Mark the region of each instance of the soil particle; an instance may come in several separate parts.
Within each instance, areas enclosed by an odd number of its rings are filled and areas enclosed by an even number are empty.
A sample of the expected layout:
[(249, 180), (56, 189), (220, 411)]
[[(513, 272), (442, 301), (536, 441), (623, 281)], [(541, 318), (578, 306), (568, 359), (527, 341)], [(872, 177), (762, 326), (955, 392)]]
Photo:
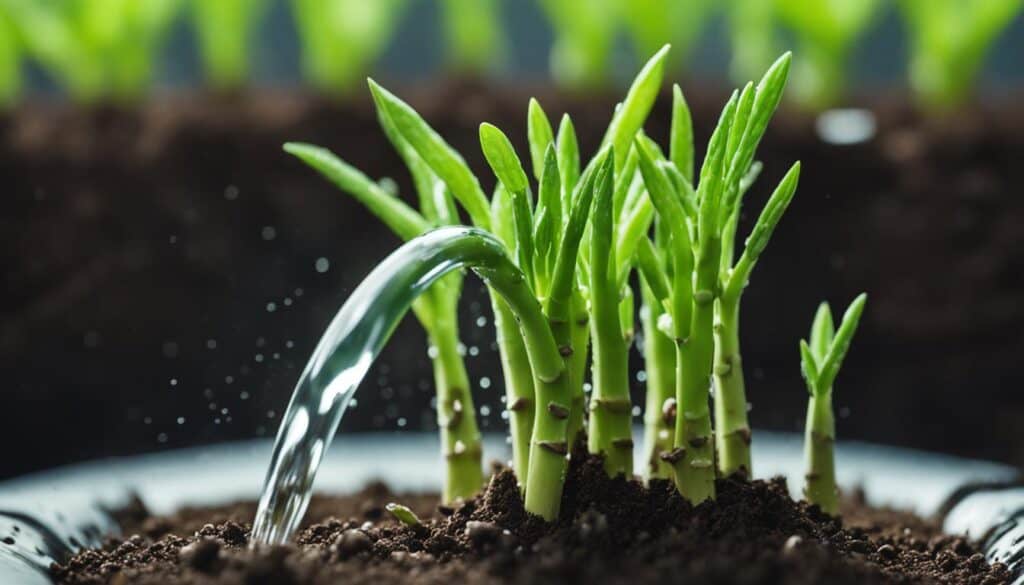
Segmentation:
[[(436, 496), (395, 495), (379, 483), (349, 497), (317, 498), (293, 545), (248, 551), (245, 526), (238, 521), (251, 519), (251, 503), (212, 509), (185, 510), (158, 523), (169, 530), (160, 535), (134, 534), (125, 540), (112, 540), (101, 550), (86, 550), (52, 569), (60, 585), (140, 584), (203, 585), (313, 584), (448, 583), (570, 583), (625, 584), (671, 582), (722, 584), (803, 584), (946, 583), (988, 585), (1008, 583), (1011, 576), (1002, 564), (989, 565), (969, 540), (941, 534), (934, 523), (902, 512), (872, 508), (856, 498), (844, 500), (844, 521), (824, 515), (817, 507), (792, 500), (784, 479), (746, 482), (734, 478), (717, 481), (718, 499), (693, 506), (682, 500), (668, 482), (654, 482), (649, 486), (624, 478), (608, 479), (598, 458), (574, 456), (558, 521), (549, 524), (523, 510), (516, 479), (510, 470), (498, 470), (482, 494), (453, 507), (436, 507)], [(385, 516), (368, 523), (365, 514), (383, 500), (403, 502), (423, 518), (423, 527), (409, 527)], [(201, 517), (218, 521), (196, 525)], [(148, 518), (135, 526), (151, 524)]]

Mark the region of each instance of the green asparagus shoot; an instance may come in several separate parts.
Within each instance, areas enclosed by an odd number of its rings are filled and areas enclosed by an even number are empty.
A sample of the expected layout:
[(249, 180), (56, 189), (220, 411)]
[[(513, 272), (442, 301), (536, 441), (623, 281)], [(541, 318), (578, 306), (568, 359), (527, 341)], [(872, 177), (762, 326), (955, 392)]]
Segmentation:
[(150, 82), (157, 57), (181, 4), (180, 0), (40, 0), (32, 2), (19, 2), (7, 0), (4, 4), (28, 55), (40, 63), (47, 72), (75, 98), (84, 101), (104, 99), (130, 100), (138, 98)]
[(849, 54), (858, 38), (863, 34), (878, 12), (881, 5), (880, 0), (776, 0), (775, 8), (780, 21), (790, 29), (796, 38), (798, 56), (794, 78), (794, 97), (802, 104), (811, 108), (824, 108), (835, 104), (844, 95)]
[(551, 74), (557, 83), (566, 87), (579, 89), (603, 85), (609, 81), (608, 76), (611, 53), (613, 48), (618, 16), (615, 4), (617, 0), (591, 0), (584, 2), (573, 0), (539, 0), (540, 5), (555, 35), (554, 45), (551, 50), (550, 63)]
[(354, 89), (365, 73), (388, 45), (400, 16), (407, 4), (407, 0), (291, 0), (294, 17), (301, 44), (301, 61), (305, 76), (319, 90), (335, 94), (344, 94)]
[(805, 441), (805, 458), (806, 468), (804, 494), (808, 502), (818, 505), (823, 511), (831, 515), (838, 514), (838, 493), (834, 458), (835, 424), (832, 402), (833, 384), (854, 336), (866, 303), (866, 294), (861, 294), (851, 304), (844, 314), (839, 329), (834, 329), (831, 310), (827, 303), (822, 303), (815, 317), (809, 341), (800, 341), (801, 368), (810, 395), (807, 417)]
[(238, 88), (249, 77), (251, 41), (269, 4), (266, 0), (191, 0), (192, 13), (201, 61), (206, 77), (215, 88), (222, 90)]
[[(473, 496), (483, 484), (482, 449), (468, 378), (459, 348), (457, 309), (462, 287), (461, 275), (445, 276), (412, 304), (414, 313), (426, 332), (431, 346), (442, 448), (446, 463), (446, 479), (441, 499), (447, 502)], [(409, 240), (441, 225), (458, 223), (457, 214), (445, 187), (415, 156), (398, 135), (386, 132), (407, 161), (418, 189), (420, 208), (419, 212), (384, 190), (376, 183), (326, 149), (309, 145), (293, 143), (285, 145), (285, 150), (310, 166), (366, 207), (403, 240)], [(390, 122), (383, 118), (381, 123), (387, 128)]]
[(21, 63), (23, 50), (15, 28), (4, 6), (0, 3), (0, 110), (5, 109), (13, 104), (21, 91), (22, 81)]
[(395, 503), (387, 503), (385, 509), (396, 519), (407, 526), (414, 527), (422, 526), (422, 523), (419, 517), (409, 508), (403, 505)]
[(455, 70), (467, 73), (479, 73), (485, 71), (500, 59), (505, 46), (499, 11), (500, 5), (499, 0), (443, 0), (442, 11), (448, 62)]
[(922, 103), (932, 107), (945, 108), (958, 105), (968, 98), (976, 77), (988, 50), (995, 40), (1013, 21), (1024, 5), (1020, 0), (900, 0), (899, 4), (910, 38), (910, 83)]

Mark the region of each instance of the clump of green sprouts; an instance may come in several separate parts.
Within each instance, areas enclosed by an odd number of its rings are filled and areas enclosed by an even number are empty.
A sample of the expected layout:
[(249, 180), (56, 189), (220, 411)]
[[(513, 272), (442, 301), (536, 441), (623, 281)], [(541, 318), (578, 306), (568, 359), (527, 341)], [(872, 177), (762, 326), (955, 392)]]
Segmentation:
[(838, 495), (834, 454), (835, 428), (832, 400), (833, 385), (857, 328), (866, 303), (866, 295), (861, 294), (851, 304), (843, 316), (839, 329), (835, 329), (831, 309), (827, 303), (822, 303), (818, 310), (813, 323), (809, 342), (801, 340), (800, 345), (801, 369), (810, 395), (807, 413), (805, 444), (806, 467), (804, 493), (809, 502), (817, 505), (826, 513), (833, 515), (838, 514)]
[[(632, 476), (634, 469), (628, 351), (636, 332), (633, 275), (638, 274), (644, 306), (640, 312), (648, 377), (645, 459), (646, 477), (672, 480), (683, 497), (695, 503), (715, 498), (715, 479), (730, 475), (748, 479), (752, 471), (751, 438), (739, 343), (739, 301), (752, 271), (796, 191), (800, 167), (796, 163), (770, 196), (741, 249), (734, 243), (744, 195), (761, 170), (754, 153), (780, 100), (790, 67), (790, 55), (779, 58), (757, 84), (749, 83), (730, 97), (711, 136), (703, 162), (697, 171), (692, 119), (681, 89), (673, 87), (673, 113), (667, 154), (642, 128), (661, 88), (669, 49), (666, 45), (647, 62), (616, 109), (598, 150), (584, 163), (570, 117), (562, 116), (556, 132), (539, 101), (530, 102), (525, 122), (530, 153), (522, 158), (504, 131), (488, 123), (480, 125), (480, 148), (495, 178), (490, 197), (463, 158), (404, 101), (371, 80), (370, 86), (383, 128), (410, 169), (419, 199), (419, 212), (325, 150), (303, 144), (285, 147), (362, 202), (401, 237), (408, 239), (441, 224), (458, 222), (457, 204), (476, 227), (492, 232), (514, 264), (514, 273), (481, 273), (490, 287), (510, 421), (514, 467), (528, 511), (552, 521), (557, 516), (572, 445), (585, 435), (587, 451), (603, 458), (608, 476)], [(464, 497), (481, 486), (478, 436), (461, 435), (467, 428), (450, 425), (453, 390), (443, 375), (436, 377), (443, 449), (449, 465), (447, 498), (454, 483), (465, 487)], [(447, 277), (413, 307), (436, 347), (438, 319), (454, 324), (457, 283)], [(472, 469), (453, 469), (453, 439), (474, 454)], [(458, 387), (462, 425), (473, 416), (467, 384)], [(850, 338), (841, 327), (834, 344), (845, 353)], [(584, 392), (588, 356), (592, 356), (590, 398)]]
[(910, 85), (922, 102), (930, 107), (943, 108), (958, 105), (968, 98), (979, 69), (989, 48), (1001, 32), (1007, 28), (1024, 6), (1020, 0), (899, 0), (898, 5), (901, 10), (910, 39)]
[(191, 0), (191, 13), (200, 56), (205, 76), (211, 85), (220, 90), (236, 89), (245, 83), (249, 76), (251, 51), (255, 32), (270, 4), (268, 0)]

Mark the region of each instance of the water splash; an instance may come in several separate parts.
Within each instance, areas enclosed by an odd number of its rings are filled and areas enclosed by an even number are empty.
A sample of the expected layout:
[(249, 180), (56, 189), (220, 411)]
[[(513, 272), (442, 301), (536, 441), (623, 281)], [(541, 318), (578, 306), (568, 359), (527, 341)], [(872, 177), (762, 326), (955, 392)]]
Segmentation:
[(490, 264), (505, 257), (503, 246), (489, 233), (466, 227), (445, 227), (411, 240), (380, 263), (352, 294), (337, 314), (316, 347), (299, 380), (279, 429), (250, 539), (253, 546), (285, 543), (295, 531), (307, 508), (316, 472), (355, 391), (392, 332), (418, 295), (443, 276), (457, 269)]
[(1011, 585), (1024, 585), (1024, 477), (1013, 481), (967, 485), (956, 491), (942, 507), (943, 530), (951, 534), (965, 534), (981, 542), (981, 547), (988, 561), (1006, 564), (1014, 578)]

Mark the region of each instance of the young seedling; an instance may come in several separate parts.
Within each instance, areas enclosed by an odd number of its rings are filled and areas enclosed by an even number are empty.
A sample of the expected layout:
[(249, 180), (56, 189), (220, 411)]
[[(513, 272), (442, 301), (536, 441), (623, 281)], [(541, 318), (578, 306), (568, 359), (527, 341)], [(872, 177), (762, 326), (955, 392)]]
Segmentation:
[(500, 59), (504, 46), (503, 32), (501, 27), (500, 4), (498, 0), (442, 0), (442, 11), (448, 64), (458, 72), (478, 74), (485, 71)]
[[(527, 444), (523, 435), (513, 438), (513, 451), (520, 483), (525, 487), (528, 507), (535, 475), (549, 476), (563, 465), (570, 441), (582, 425), (582, 373), (585, 362), (586, 328), (585, 300), (576, 285), (586, 281), (585, 263), (580, 263), (577, 272), (577, 255), (592, 200), (600, 198), (606, 186), (618, 193), (615, 170), (628, 163), (620, 153), (629, 151), (630, 142), (647, 117), (660, 85), (667, 47), (652, 58), (641, 71), (608, 128), (602, 148), (581, 173), (575, 135), (569, 120), (564, 118), (556, 138), (539, 104), (532, 104), (527, 120), (534, 174), (539, 183), (539, 198), (534, 206), (527, 176), (509, 140), (496, 128), (486, 124), (480, 129), (483, 150), (500, 184), (489, 204), (477, 180), (462, 158), (405, 103), (371, 81), (371, 89), (380, 108), (424, 162), (445, 183), (475, 225), (496, 232), (514, 253), (536, 297), (542, 300), (566, 366), (572, 395), (568, 403), (553, 404), (536, 384), (538, 379), (534, 371), (534, 396), (513, 388), (507, 397), (515, 434), (518, 425), (517, 414), (532, 404), (534, 414), (532, 440)], [(516, 336), (504, 326), (512, 321), (503, 314), (500, 301), (494, 300), (499, 341), (505, 365), (517, 360), (517, 352), (503, 346)], [(565, 416), (570, 439), (557, 444), (547, 438)], [(624, 282), (632, 252), (621, 255), (614, 268), (620, 282)], [(631, 222), (632, 235), (623, 240), (637, 242), (647, 226), (639, 222)], [(629, 375), (624, 363), (619, 373), (624, 379)]]
[(400, 16), (407, 4), (406, 0), (291, 0), (294, 17), (301, 44), (301, 61), (305, 76), (319, 90), (333, 94), (345, 94), (354, 89), (367, 70), (388, 45)]
[(988, 50), (1000, 33), (1008, 27), (1024, 6), (1021, 0), (900, 0), (899, 5), (910, 36), (910, 81), (913, 89), (924, 104), (937, 108), (947, 108), (958, 105), (968, 98), (976, 77)]
[(801, 368), (810, 396), (807, 414), (805, 441), (805, 458), (806, 468), (804, 494), (808, 502), (818, 505), (827, 514), (834, 515), (838, 514), (838, 496), (834, 458), (835, 424), (832, 402), (832, 392), (834, 382), (854, 336), (866, 303), (866, 294), (861, 294), (851, 304), (843, 316), (839, 329), (834, 329), (831, 309), (827, 303), (822, 303), (816, 314), (810, 336), (810, 342), (800, 340)]
[(617, 28), (618, 13), (615, 9), (617, 0), (589, 0), (583, 3), (576, 0), (538, 0), (556, 37), (550, 55), (550, 67), (552, 76), (559, 85), (579, 89), (604, 85), (609, 82), (609, 62)]
[(253, 35), (269, 5), (266, 0), (190, 0), (195, 32), (198, 42), (200, 59), (207, 79), (217, 90), (232, 90), (244, 84), (249, 75), (251, 42)]
[[(442, 279), (416, 300), (413, 306), (414, 313), (428, 335), (434, 373), (442, 451), (446, 461), (446, 478), (441, 498), (446, 502), (473, 497), (483, 484), (482, 449), (468, 378), (459, 348), (457, 309), (462, 287), (461, 275), (455, 274)], [(457, 213), (446, 188), (424, 165), (393, 128), (389, 119), (382, 117), (381, 121), (386, 133), (408, 164), (417, 188), (420, 210), (416, 211), (326, 149), (309, 145), (292, 143), (285, 145), (285, 150), (310, 166), (365, 206), (403, 240), (409, 240), (440, 225), (458, 223)]]
[(422, 526), (422, 522), (418, 516), (409, 508), (403, 505), (395, 503), (387, 503), (385, 508), (395, 519), (408, 526), (413, 528)]
[(779, 54), (775, 23), (775, 0), (728, 0), (727, 5), (727, 18), (732, 55), (730, 68), (732, 78), (741, 82), (754, 78), (770, 66), (775, 55)]
[(77, 99), (84, 101), (107, 99), (129, 100), (138, 98), (151, 80), (155, 60), (181, 5), (180, 0), (81, 0), (51, 1), (9, 2), (5, 4), (28, 54), (41, 64), (53, 78)]
[(880, 0), (776, 0), (775, 8), (780, 21), (790, 29), (796, 38), (798, 56), (794, 78), (794, 97), (806, 107), (821, 109), (835, 104), (845, 94), (847, 62), (853, 45), (871, 23), (881, 4)]
[(685, 63), (691, 51), (719, 4), (718, 0), (691, 0), (684, 2), (676, 0), (618, 0), (618, 10), (624, 22), (626, 31), (636, 54), (642, 58), (654, 53), (667, 43), (671, 43), (674, 49), (670, 61), (670, 68), (675, 69), (678, 64)]
[[(647, 288), (648, 306), (665, 308), (657, 326), (675, 342), (676, 386), (673, 402), (661, 387), (648, 422), (657, 426), (647, 431), (649, 455), (672, 465), (674, 478), (683, 496), (696, 503), (714, 497), (715, 457), (707, 395), (712, 371), (716, 378), (715, 399), (719, 457), (726, 473), (750, 470), (749, 442), (750, 438), (738, 345), (738, 299), (752, 268), (795, 190), (797, 167), (781, 183), (756, 224), (740, 261), (732, 268), (733, 243), (742, 196), (758, 169), (753, 160), (754, 152), (779, 101), (787, 77), (790, 59), (787, 53), (770, 68), (756, 87), (750, 84), (730, 98), (711, 137), (696, 189), (692, 186), (693, 152), (692, 124), (680, 89), (674, 88), (670, 159), (666, 159), (652, 142), (638, 138), (639, 166), (648, 193), (659, 213), (654, 243), (645, 238), (638, 249), (637, 262)], [(648, 365), (660, 379), (670, 360), (648, 355)], [(665, 450), (664, 428), (669, 421), (676, 425), (672, 450)], [(655, 477), (668, 471), (652, 465)]]

